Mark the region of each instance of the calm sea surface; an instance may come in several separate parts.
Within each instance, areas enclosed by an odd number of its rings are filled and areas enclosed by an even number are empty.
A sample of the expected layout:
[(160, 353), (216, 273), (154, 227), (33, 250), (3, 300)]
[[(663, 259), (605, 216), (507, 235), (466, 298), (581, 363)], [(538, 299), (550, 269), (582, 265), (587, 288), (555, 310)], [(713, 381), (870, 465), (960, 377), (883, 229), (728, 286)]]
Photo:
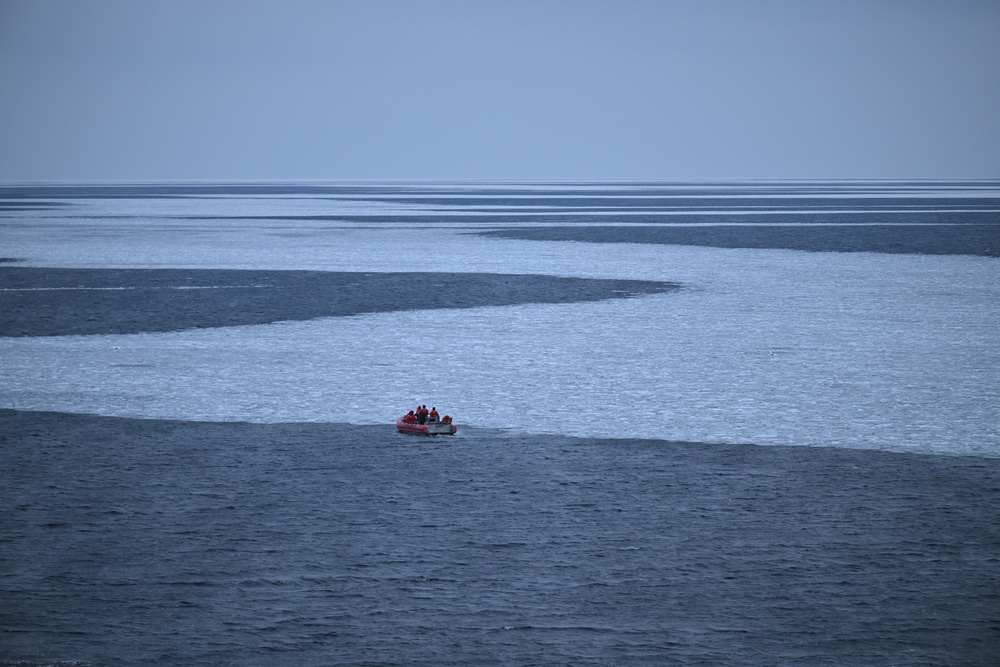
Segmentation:
[[(428, 664), (995, 664), (1000, 645), (1000, 257), (1000, 183), (807, 182), (720, 184), (340, 184), (0, 187), (0, 254), (4, 267), (317, 270), (371, 274), (409, 272), (520, 274), (663, 281), (680, 289), (599, 301), (424, 309), (417, 291), (410, 310), (152, 334), (0, 337), (0, 481), (0, 664)], [(446, 441), (406, 438), (390, 427), (397, 414), (419, 403), (435, 404), (460, 422), (460, 435)], [(86, 303), (98, 288), (78, 285), (58, 288)]]

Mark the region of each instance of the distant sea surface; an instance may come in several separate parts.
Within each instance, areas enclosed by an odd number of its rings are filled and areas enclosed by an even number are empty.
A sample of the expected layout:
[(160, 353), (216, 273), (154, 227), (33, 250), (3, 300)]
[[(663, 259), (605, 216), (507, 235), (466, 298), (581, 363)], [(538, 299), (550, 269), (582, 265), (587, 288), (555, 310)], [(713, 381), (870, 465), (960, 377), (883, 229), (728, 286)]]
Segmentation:
[[(0, 665), (326, 665), (997, 664), (1000, 645), (1000, 181), (998, 182), (153, 184), (0, 186), (0, 611)], [(395, 433), (394, 417), (422, 402), (455, 416), (458, 436), (427, 440)]]

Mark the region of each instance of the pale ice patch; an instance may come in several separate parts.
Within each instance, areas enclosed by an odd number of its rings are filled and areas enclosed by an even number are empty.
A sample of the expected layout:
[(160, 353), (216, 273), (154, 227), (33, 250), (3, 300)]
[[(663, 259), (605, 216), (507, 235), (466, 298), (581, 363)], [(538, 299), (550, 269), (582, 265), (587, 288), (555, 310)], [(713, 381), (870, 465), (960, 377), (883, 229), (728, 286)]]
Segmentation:
[(132, 416), (214, 420), (392, 422), (397, 413), (420, 401), (453, 413), (460, 423), (567, 434), (775, 444), (795, 444), (1000, 455), (1000, 340), (1000, 262), (990, 258), (721, 249), (674, 246), (517, 241), (474, 236), (477, 225), (372, 225), (300, 220), (189, 220), (166, 217), (188, 214), (397, 212), (415, 206), (368, 202), (219, 200), (207, 203), (203, 199), (90, 201), (94, 218), (35, 213), (3, 227), (4, 255), (27, 258), (27, 265), (65, 267), (211, 268), (534, 273), (580, 277), (648, 279), (684, 283), (683, 291), (633, 299), (590, 303), (394, 313), (249, 327), (143, 335), (0, 339), (0, 406)]
[[(901, 451), (999, 455), (1000, 363), (998, 300), (1000, 263), (986, 258), (813, 253), (643, 246), (600, 246), (493, 240), (454, 235), (440, 261), (429, 257), (424, 269), (541, 271), (569, 275), (680, 280), (687, 286), (680, 292), (606, 302), (390, 313), (261, 326), (144, 335), (0, 339), (0, 404), (11, 407), (204, 420), (323, 421), (390, 424), (397, 413), (419, 402), (438, 405), (462, 423), (574, 435), (875, 448)], [(354, 270), (405, 270), (409, 263), (383, 235), (358, 232), (348, 236), (367, 252), (354, 256), (335, 252), (335, 264)]]

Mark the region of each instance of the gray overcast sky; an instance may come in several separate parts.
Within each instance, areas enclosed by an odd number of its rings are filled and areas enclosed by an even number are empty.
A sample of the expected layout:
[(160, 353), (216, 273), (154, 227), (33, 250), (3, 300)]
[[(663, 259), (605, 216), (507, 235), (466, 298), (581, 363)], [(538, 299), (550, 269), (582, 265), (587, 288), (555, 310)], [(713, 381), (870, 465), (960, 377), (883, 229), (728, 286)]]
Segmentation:
[(1000, 177), (1000, 4), (997, 0), (665, 1), (408, 1), (0, 0), (0, 181), (79, 180), (494, 179), (950, 178)]

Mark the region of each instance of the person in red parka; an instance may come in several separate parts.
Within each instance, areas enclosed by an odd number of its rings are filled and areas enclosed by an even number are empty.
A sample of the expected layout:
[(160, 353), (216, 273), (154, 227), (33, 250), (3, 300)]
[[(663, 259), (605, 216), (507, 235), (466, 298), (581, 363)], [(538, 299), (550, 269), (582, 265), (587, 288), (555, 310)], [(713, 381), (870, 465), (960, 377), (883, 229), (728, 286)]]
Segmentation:
[(403, 420), (407, 423), (417, 423), (417, 418), (413, 410), (410, 410)]
[(438, 422), (439, 418), (439, 413), (433, 405), (429, 413), (429, 422)]

